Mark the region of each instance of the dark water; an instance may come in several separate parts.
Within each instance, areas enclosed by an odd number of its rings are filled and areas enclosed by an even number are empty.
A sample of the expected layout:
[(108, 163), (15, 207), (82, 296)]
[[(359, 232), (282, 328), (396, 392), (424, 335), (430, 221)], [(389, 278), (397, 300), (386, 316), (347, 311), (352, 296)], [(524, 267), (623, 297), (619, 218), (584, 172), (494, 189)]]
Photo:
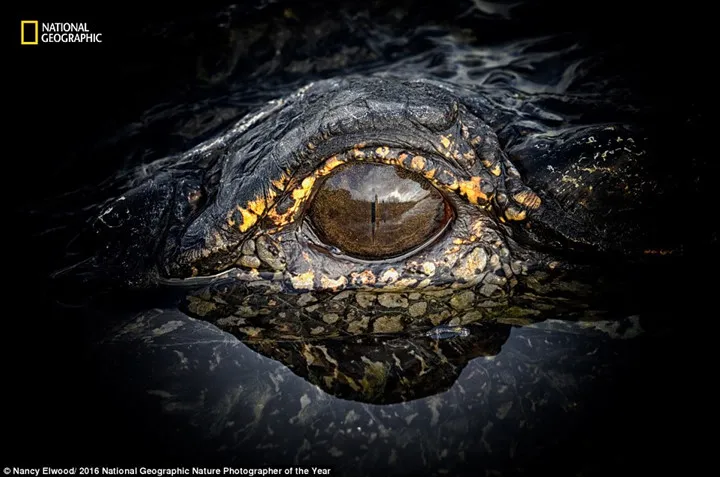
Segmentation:
[[(17, 17), (89, 22), (107, 38), (102, 45), (58, 45), (57, 49), (18, 50), (18, 90), (27, 101), (18, 118), (19, 156), (8, 161), (12, 220), (6, 223), (6, 234), (18, 242), (9, 250), (11, 287), (6, 298), (4, 345), (6, 412), (12, 417), (10, 465), (193, 465), (249, 467), (326, 467), (336, 475), (478, 475), (500, 473), (588, 475), (685, 467), (693, 463), (694, 433), (686, 416), (701, 392), (698, 363), (689, 357), (704, 315), (695, 309), (708, 284), (691, 274), (667, 277), (676, 286), (674, 294), (659, 297), (652, 313), (591, 325), (547, 321), (530, 327), (503, 327), (496, 354), (467, 362), (447, 391), (404, 403), (378, 406), (335, 398), (212, 326), (181, 314), (169, 303), (109, 316), (58, 304), (45, 277), (65, 262), (65, 246), (83, 221), (118, 191), (130, 169), (184, 150), (217, 133), (266, 102), (284, 95), (313, 80), (354, 73), (436, 78), (472, 88), (496, 101), (499, 108), (522, 108), (546, 114), (543, 123), (528, 126), (551, 132), (590, 119), (642, 120), (660, 137), (674, 137), (667, 145), (683, 155), (667, 171), (697, 169), (689, 178), (705, 173), (702, 101), (702, 29), (680, 39), (673, 32), (697, 13), (659, 11), (604, 3), (587, 8), (555, 1), (496, 4), (478, 1), (428, 8), (401, 2), (391, 5), (346, 3), (329, 14), (327, 5), (302, 3), (241, 5), (216, 9), (177, 7), (171, 12), (91, 12), (29, 8)], [(699, 206), (688, 204), (688, 218), (670, 217), (668, 226), (707, 234), (706, 222), (694, 221)], [(690, 260), (700, 270), (711, 270), (710, 258), (701, 252)], [(530, 101), (512, 102), (515, 92), (530, 95)]]

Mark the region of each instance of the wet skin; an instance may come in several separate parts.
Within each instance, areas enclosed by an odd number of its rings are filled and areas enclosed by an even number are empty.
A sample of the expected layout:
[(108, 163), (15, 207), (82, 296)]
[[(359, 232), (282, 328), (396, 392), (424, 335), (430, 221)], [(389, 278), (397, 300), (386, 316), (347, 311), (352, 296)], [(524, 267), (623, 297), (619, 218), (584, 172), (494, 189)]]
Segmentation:
[[(72, 273), (123, 283), (134, 289), (174, 287), (189, 290), (179, 306), (190, 315), (214, 323), (255, 349), (282, 362), (330, 392), (367, 402), (389, 402), (437, 392), (443, 380), (424, 380), (423, 375), (452, 377), (471, 357), (499, 351), (497, 325), (523, 325), (551, 318), (594, 320), (623, 318), (639, 311), (641, 297), (628, 301), (628, 284), (672, 260), (682, 244), (658, 226), (671, 186), (655, 177), (645, 136), (631, 125), (606, 122), (567, 127), (551, 135), (516, 127), (519, 117), (502, 112), (481, 93), (435, 80), (368, 76), (314, 82), (243, 117), (226, 132), (182, 153), (138, 170), (123, 195), (107, 204), (94, 220), (88, 237), (100, 244), (99, 251)], [(393, 189), (430, 191), (432, 203), (425, 228), (385, 211), (410, 205), (377, 198), (377, 192)], [(442, 345), (424, 334), (437, 326), (455, 327), (454, 339)], [(326, 195), (342, 184), (361, 198), (360, 202)], [(461, 364), (450, 373), (445, 369), (455, 358)], [(392, 241), (382, 230), (396, 226)], [(415, 341), (418, 353), (403, 352)], [(369, 200), (361, 190), (375, 191)]]

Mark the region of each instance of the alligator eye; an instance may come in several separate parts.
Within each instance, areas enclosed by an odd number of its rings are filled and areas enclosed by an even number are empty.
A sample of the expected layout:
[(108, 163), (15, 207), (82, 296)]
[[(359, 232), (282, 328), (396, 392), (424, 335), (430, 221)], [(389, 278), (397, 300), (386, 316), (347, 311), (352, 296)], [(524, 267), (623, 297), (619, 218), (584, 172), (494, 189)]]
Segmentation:
[(368, 163), (355, 163), (338, 167), (322, 184), (316, 193), (308, 210), (308, 214), (313, 230), (325, 244), (336, 248), (349, 256), (369, 260), (387, 259), (404, 255), (430, 243), (442, 233), (454, 215), (453, 209), (441, 193), (423, 177), (411, 172), (394, 166)]

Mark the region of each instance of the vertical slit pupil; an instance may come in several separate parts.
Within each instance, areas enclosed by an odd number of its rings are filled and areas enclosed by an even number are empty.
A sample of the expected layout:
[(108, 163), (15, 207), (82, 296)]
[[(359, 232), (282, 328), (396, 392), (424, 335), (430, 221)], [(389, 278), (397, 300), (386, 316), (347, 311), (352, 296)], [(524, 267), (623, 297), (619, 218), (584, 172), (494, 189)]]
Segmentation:
[(370, 163), (351, 163), (339, 167), (320, 184), (307, 212), (310, 223), (320, 240), (350, 256), (367, 259), (383, 259), (402, 255), (427, 243), (442, 232), (453, 216), (453, 211), (441, 193), (424, 178), (394, 166)]
[(371, 220), (372, 234), (373, 242), (375, 241), (376, 229), (376, 224), (377, 198), (377, 194), (375, 194), (374, 200), (371, 204)]

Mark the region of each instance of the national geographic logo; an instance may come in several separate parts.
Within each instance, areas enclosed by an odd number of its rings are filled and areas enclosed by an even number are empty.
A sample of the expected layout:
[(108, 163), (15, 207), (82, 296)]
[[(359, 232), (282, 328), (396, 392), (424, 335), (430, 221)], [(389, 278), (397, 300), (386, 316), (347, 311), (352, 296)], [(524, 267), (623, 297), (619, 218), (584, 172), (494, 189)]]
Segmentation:
[(36, 20), (23, 20), (20, 25), (21, 35), (20, 34), (21, 45), (37, 45), (41, 43), (47, 44), (56, 43), (102, 43), (102, 33), (96, 33), (90, 32), (86, 23), (69, 23), (65, 22), (49, 23), (41, 23)]

